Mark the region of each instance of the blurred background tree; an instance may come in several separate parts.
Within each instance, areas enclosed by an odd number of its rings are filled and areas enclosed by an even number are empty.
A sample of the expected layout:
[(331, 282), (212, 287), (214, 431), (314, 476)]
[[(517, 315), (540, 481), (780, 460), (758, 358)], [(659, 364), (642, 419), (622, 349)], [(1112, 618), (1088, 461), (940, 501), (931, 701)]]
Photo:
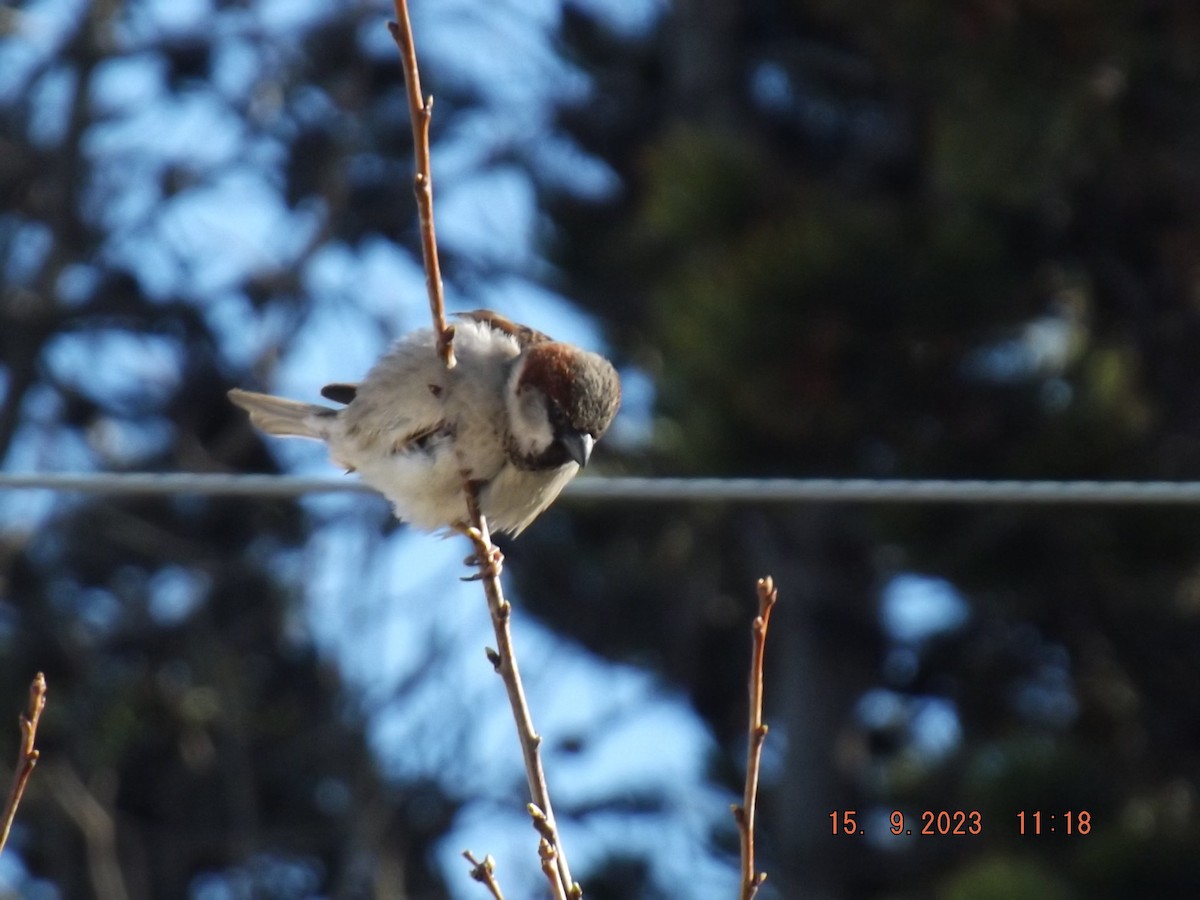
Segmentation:
[[(434, 165), (449, 298), (459, 309), (488, 304), (564, 338), (607, 346), (626, 378), (626, 407), (600, 467), (649, 474), (1195, 479), (1200, 473), (1200, 154), (1200, 17), (1188, 2), (716, 2), (416, 3), (414, 11), (427, 88), (436, 94)], [(516, 594), (547, 627), (523, 635), (567, 844), (590, 897), (733, 897), (735, 837), (726, 807), (739, 780), (753, 578), (770, 571), (782, 587), (768, 658), (768, 755), (760, 840), (770, 897), (1192, 896), (1200, 887), (1197, 792), (1200, 739), (1200, 517), (1176, 508), (586, 506), (562, 502), (507, 551)], [(19, 896), (479, 896), (454, 857), (464, 847), (496, 854), (515, 897), (538, 890), (521, 803), (515, 741), (479, 650), (487, 635), (481, 597), (453, 586), (458, 549), (414, 537), (363, 496), (282, 501), (86, 499), (10, 493), (0, 497), (0, 692), (17, 712), (33, 671), (44, 669), (52, 686), (39, 768), (0, 874)], [(312, 398), (321, 383), (360, 376), (391, 335), (425, 323), (409, 181), (408, 125), (386, 3), (29, 0), (0, 9), (0, 459), (7, 470), (324, 471), (319, 449), (258, 441), (223, 396), (236, 383)], [(891, 810), (981, 810), (981, 836), (892, 838)], [(1017, 811), (1060, 817), (1054, 834), (1018, 835)], [(832, 836), (829, 813), (854, 808), (869, 836)], [(1063, 813), (1090, 811), (1090, 834), (1064, 836)]]
[[(620, 175), (623, 190), (599, 204), (545, 192), (556, 226), (548, 243), (570, 294), (609, 320), (618, 345), (655, 383), (655, 426), (637, 468), (673, 474), (929, 477), (1194, 478), (1200, 469), (1200, 304), (1196, 290), (1200, 213), (1199, 19), (1181, 3), (720, 3), (680, 0), (653, 34), (625, 41), (578, 7), (563, 18), (566, 46), (597, 78), (593, 95), (561, 110), (564, 126)], [(590, 512), (576, 527), (604, 579), (561, 562), (543, 600), (545, 562), (517, 561), (515, 576), (542, 614), (565, 629), (578, 613), (553, 599), (585, 596), (595, 615), (585, 639), (657, 664), (684, 685), (728, 747), (737, 747), (742, 588), (757, 572), (773, 571), (787, 598), (772, 683), (788, 742), (765, 825), (785, 896), (877, 896), (903, 889), (920, 896), (1123, 896), (1137, 883), (1180, 897), (1200, 886), (1195, 805), (1200, 714), (1195, 684), (1197, 517), (1192, 511), (905, 507), (871, 511), (843, 507), (784, 511), (665, 509), (630, 520), (623, 509)], [(840, 810), (984, 809), (987, 836), (954, 842), (830, 839), (828, 813)], [(1017, 836), (1019, 809), (1090, 810), (1099, 824), (1088, 839)], [(534, 555), (547, 529), (514, 550)]]

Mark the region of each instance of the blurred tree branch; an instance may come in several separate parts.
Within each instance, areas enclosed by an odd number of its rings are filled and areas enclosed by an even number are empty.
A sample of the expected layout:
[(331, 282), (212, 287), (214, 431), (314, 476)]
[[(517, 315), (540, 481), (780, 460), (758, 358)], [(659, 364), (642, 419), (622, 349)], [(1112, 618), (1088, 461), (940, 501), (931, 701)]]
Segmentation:
[[(118, 860), (116, 844), (116, 825), (110, 809), (112, 796), (106, 797), (107, 804), (80, 777), (73, 767), (65, 763), (52, 766), (48, 774), (47, 785), (61, 808), (75, 823), (83, 835), (87, 850), (89, 874), (95, 896), (113, 900), (121, 900), (130, 896)], [(104, 795), (115, 795), (115, 778), (104, 779)]]

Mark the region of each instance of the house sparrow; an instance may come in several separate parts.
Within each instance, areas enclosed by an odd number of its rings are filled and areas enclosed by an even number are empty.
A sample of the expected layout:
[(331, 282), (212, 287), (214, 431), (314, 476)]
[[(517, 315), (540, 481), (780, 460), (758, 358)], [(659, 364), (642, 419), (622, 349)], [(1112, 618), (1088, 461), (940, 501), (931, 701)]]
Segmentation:
[(325, 398), (344, 405), (340, 410), (237, 389), (229, 391), (230, 400), (250, 413), (251, 422), (268, 434), (323, 439), (336, 463), (359, 473), (365, 482), (388, 497), (398, 518), (424, 530), (460, 529), (470, 522), (463, 483), (470, 480), (491, 529), (519, 534), (549, 505), (589, 459), (593, 446), (610, 424), (620, 404), (620, 382), (614, 367), (601, 356), (558, 341), (485, 309), (462, 314), (454, 333), (455, 368), (447, 369), (436, 352), (436, 337), (430, 328), (414, 332), (398, 340), (358, 384), (330, 384), (320, 391)]

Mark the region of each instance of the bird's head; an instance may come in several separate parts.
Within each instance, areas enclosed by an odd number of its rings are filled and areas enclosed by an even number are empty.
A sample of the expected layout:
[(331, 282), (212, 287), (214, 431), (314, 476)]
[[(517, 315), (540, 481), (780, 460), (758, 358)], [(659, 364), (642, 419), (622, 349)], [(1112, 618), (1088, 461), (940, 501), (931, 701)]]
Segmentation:
[(620, 380), (614, 368), (603, 356), (561, 343), (549, 341), (530, 346), (518, 357), (508, 384), (509, 456), (519, 468), (533, 471), (555, 469), (573, 461), (580, 466), (586, 466), (595, 442), (603, 435), (617, 412), (621, 400)]

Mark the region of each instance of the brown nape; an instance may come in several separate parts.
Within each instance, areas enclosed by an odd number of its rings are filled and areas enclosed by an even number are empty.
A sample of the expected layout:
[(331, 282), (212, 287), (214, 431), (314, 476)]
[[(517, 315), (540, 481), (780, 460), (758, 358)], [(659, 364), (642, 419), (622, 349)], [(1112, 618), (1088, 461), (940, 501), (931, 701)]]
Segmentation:
[(519, 386), (534, 385), (548, 396), (558, 398), (569, 397), (575, 380), (574, 369), (574, 354), (570, 348), (560, 343), (554, 342), (535, 346), (527, 351)]

